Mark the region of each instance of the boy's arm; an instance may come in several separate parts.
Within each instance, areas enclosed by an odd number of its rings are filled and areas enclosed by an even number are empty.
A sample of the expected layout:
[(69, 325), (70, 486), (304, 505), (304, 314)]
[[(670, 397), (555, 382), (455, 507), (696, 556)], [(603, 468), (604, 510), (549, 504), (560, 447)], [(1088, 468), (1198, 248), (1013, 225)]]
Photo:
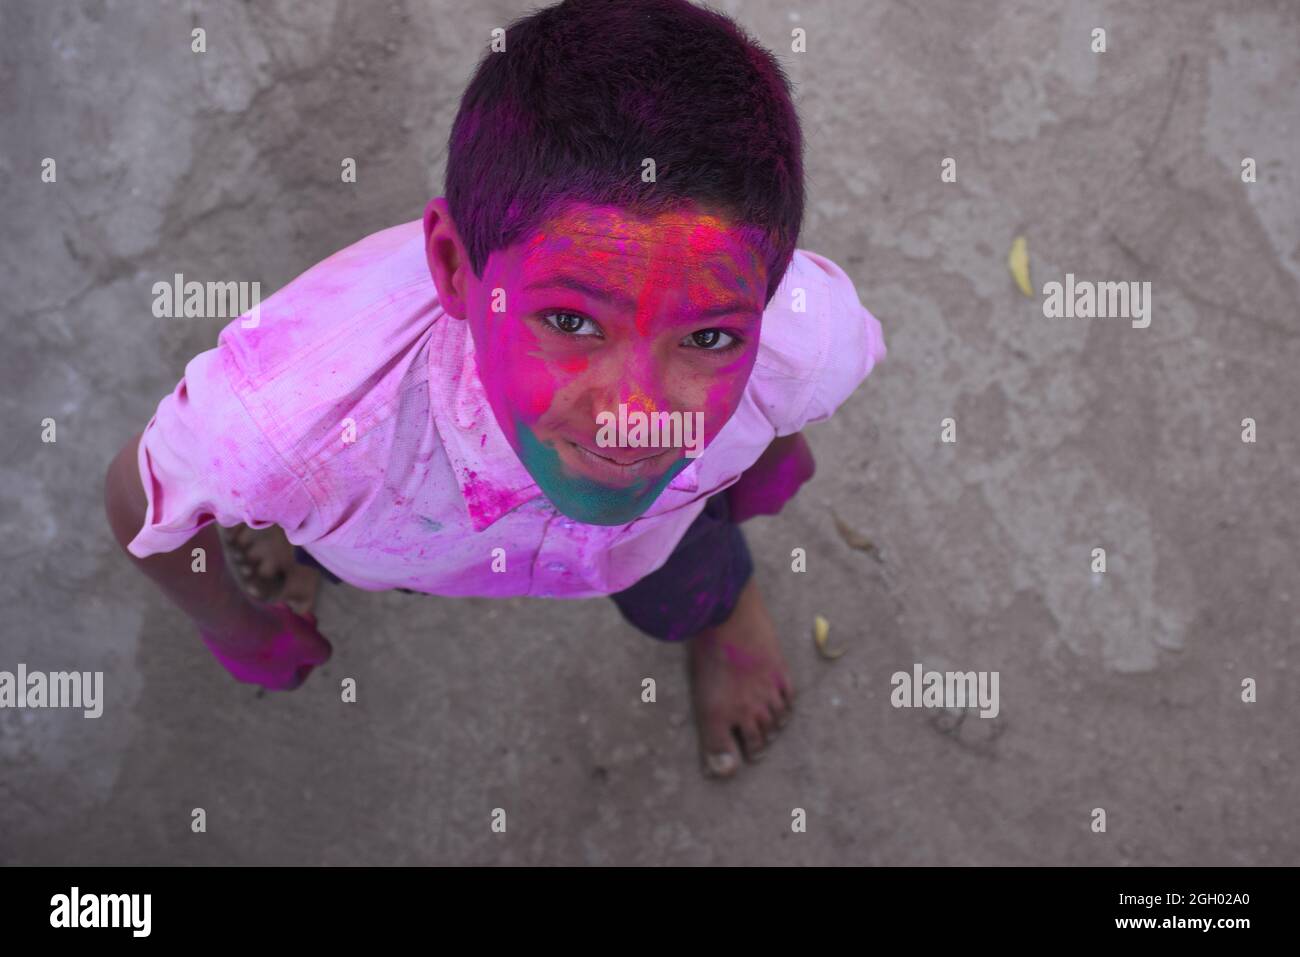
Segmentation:
[[(137, 435), (124, 446), (107, 470), (105, 478), (105, 507), (115, 538), (134, 564), (161, 587), (165, 594), (194, 621), (205, 644), (227, 671), (240, 681), (278, 690), (290, 690), (301, 685), (312, 669), (330, 658), (331, 644), (316, 630), (315, 621), (297, 615), (285, 605), (262, 605), (247, 598), (226, 568), (218, 526), (209, 522), (180, 547), (138, 558), (127, 547), (144, 523), (149, 505), (137, 466), (137, 451), (141, 436)], [(196, 546), (206, 550), (206, 572), (193, 572), (191, 553)]]
[(800, 431), (774, 439), (756, 462), (747, 469), (736, 483), (727, 489), (732, 521), (738, 523), (757, 515), (776, 515), (801, 486), (815, 474), (815, 463), (810, 448)]
[[(182, 547), (140, 559), (125, 549), (144, 524), (148, 506), (137, 464), (137, 450), (141, 435), (137, 435), (127, 442), (110, 465), (105, 476), (105, 507), (110, 525), (119, 544), (137, 568), (158, 584), (165, 594), (192, 619), (201, 630), (233, 642), (240, 636), (255, 634), (258, 625), (267, 622), (267, 612), (252, 602), (240, 588), (226, 567), (218, 526), (214, 523), (207, 525)], [(196, 546), (206, 552), (206, 573), (193, 572), (191, 552)]]

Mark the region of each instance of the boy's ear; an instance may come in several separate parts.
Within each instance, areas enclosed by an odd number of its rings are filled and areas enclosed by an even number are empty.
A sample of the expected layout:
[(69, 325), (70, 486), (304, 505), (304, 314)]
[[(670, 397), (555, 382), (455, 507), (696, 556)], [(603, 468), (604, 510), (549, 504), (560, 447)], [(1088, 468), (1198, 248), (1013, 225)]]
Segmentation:
[(429, 201), (424, 216), (425, 249), (429, 269), (437, 290), (440, 303), (447, 314), (457, 319), (466, 319), (466, 294), (470, 272), (469, 258), (451, 216), (445, 198), (439, 197)]

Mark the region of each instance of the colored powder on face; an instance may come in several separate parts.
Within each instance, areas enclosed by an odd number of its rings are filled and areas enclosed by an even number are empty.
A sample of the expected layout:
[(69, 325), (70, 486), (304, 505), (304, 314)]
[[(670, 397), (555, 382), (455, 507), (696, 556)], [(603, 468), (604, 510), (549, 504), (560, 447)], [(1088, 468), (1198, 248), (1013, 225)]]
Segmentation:
[(639, 389), (635, 389), (629, 393), (624, 401), (629, 412), (641, 412), (648, 415), (659, 411), (654, 397)]
[[(481, 336), (475, 335), (475, 368), (488, 396), (504, 397), (531, 421), (536, 421), (549, 409), (559, 385), (544, 361), (535, 358), (536, 341), (528, 330), (512, 325), (508, 328), (501, 325), (494, 333), (490, 328)], [(510, 354), (522, 354), (527, 357), (524, 361), (510, 362), (504, 360)], [(502, 316), (497, 322), (505, 322)]]
[(522, 463), (542, 491), (559, 511), (572, 519), (588, 524), (609, 526), (626, 524), (641, 515), (651, 506), (671, 480), (691, 463), (684, 457), (676, 461), (664, 474), (653, 481), (642, 479), (625, 488), (615, 488), (567, 471), (554, 447), (541, 442), (523, 420), (515, 419), (515, 425), (519, 442)]
[[(627, 332), (630, 353), (616, 370), (610, 362), (572, 353), (513, 314), (482, 314), (474, 327), (478, 372), (499, 425), (523, 465), (557, 510), (587, 524), (620, 526), (643, 514), (693, 458), (676, 458), (662, 475), (639, 480), (625, 487), (604, 484), (566, 466), (555, 436), (578, 409), (597, 399), (625, 403), (629, 411), (649, 414), (680, 404), (699, 409), (703, 417), (701, 435), (693, 432), (687, 446), (700, 449), (722, 429), (738, 401), (757, 352), (757, 328), (732, 362), (715, 362), (710, 383), (700, 374), (675, 393), (664, 381), (675, 373), (658, 368), (657, 334), (666, 334), (667, 322), (683, 308), (703, 309), (733, 299), (737, 290), (736, 271), (755, 258), (728, 223), (712, 215), (662, 216), (648, 222), (629, 218), (620, 210), (583, 211), (548, 223), (485, 271), (484, 286), (510, 286), (510, 275), (522, 286), (533, 273), (540, 277), (571, 267), (598, 280), (608, 277), (611, 290), (633, 303), (624, 314), (633, 321)], [(738, 282), (745, 291), (761, 280), (757, 275)]]
[(666, 260), (669, 254), (667, 250), (661, 247), (652, 247), (652, 258), (643, 284), (637, 299), (635, 319), (635, 326), (638, 334), (644, 337), (648, 336), (652, 320), (660, 310), (673, 281), (673, 266)]
[(557, 359), (556, 364), (562, 371), (572, 374), (576, 374), (585, 371), (588, 365), (588, 360), (586, 356), (579, 355), (566, 358)]

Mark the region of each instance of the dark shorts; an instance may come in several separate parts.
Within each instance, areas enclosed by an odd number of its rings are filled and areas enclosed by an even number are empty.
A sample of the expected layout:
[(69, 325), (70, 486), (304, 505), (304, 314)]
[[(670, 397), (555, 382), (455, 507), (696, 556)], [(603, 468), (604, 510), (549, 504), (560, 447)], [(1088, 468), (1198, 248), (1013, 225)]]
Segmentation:
[(703, 511), (688, 529), (664, 565), (627, 589), (610, 596), (627, 622), (652, 637), (666, 641), (681, 641), (704, 628), (719, 625), (729, 617), (753, 571), (752, 559), (740, 527), (731, 521), (725, 490), (709, 498)]
[[(636, 628), (654, 638), (666, 641), (682, 641), (704, 628), (718, 625), (729, 617), (753, 571), (752, 559), (740, 527), (732, 521), (725, 491), (708, 498), (704, 509), (688, 529), (663, 566), (623, 591), (610, 595), (623, 617)], [(322, 566), (303, 549), (295, 545), (295, 557), (301, 563), (318, 568), (327, 580), (338, 583), (340, 579)]]

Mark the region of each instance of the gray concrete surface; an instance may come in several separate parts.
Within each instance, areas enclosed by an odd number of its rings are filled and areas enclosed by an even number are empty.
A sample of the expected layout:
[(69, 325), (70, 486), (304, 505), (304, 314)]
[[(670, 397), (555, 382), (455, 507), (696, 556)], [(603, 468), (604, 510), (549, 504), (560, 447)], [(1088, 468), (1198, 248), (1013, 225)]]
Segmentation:
[[(489, 29), (529, 9), (518, 2), (4, 2), (0, 7), (0, 274), (4, 279), (1, 668), (104, 670), (106, 706), (98, 721), (55, 711), (0, 709), (0, 859), (7, 863), (1300, 864), (1296, 765), (1300, 343), (1300, 8), (1289, 2), (932, 2), (720, 3), (782, 56), (797, 87), (808, 140), (810, 199), (802, 244), (842, 264), (885, 327), (890, 357), (834, 419), (809, 430), (820, 474), (782, 515), (747, 525), (760, 579), (785, 635), (800, 696), (797, 717), (762, 764), (723, 786), (699, 776), (680, 648), (659, 645), (629, 629), (609, 602), (484, 601), (330, 590), (320, 611), (336, 657), (298, 693), (261, 695), (227, 677), (175, 611), (118, 554), (100, 510), (103, 467), (179, 378), (188, 357), (214, 344), (220, 320), (155, 320), (150, 285), (171, 276), (259, 280), (268, 292), (367, 232), (414, 218), (440, 189), (449, 121)], [(1116, 320), (1050, 321), (1013, 286), (1005, 261), (1014, 235), (1027, 235), (1034, 286), (1064, 277), (1152, 282), (1155, 311), (1145, 331)], [(891, 708), (889, 676), (919, 661), (931, 668), (999, 670), (1002, 713), (994, 720)], [(843, 658), (821, 661), (809, 639), (814, 614), (827, 616)], [(847, 546), (831, 514), (877, 544), (875, 556)], [(1093, 577), (1088, 556), (1097, 544), (1109, 550), (1108, 574)], [(358, 158), (358, 183), (339, 183), (341, 157)], [(789, 572), (792, 547), (809, 549), (808, 574)], [(360, 703), (339, 704), (344, 676), (359, 681)], [(640, 703), (641, 677), (658, 679), (659, 703)], [(789, 53), (792, 27), (807, 29), (808, 53)], [(190, 53), (192, 26), (207, 29), (208, 53)], [(957, 418), (958, 443), (939, 443), (943, 417)], [(958, 183), (940, 183), (942, 157), (958, 160)], [(490, 832), (492, 808), (508, 810), (507, 834)], [(207, 809), (207, 833), (190, 833), (193, 807)], [(1089, 51), (1094, 26), (1107, 29), (1107, 53)], [(45, 156), (57, 158), (58, 183), (40, 182)], [(1241, 442), (1242, 418), (1257, 419), (1258, 443)], [(807, 810), (807, 834), (791, 833), (792, 808)], [(1258, 161), (1258, 182), (1240, 181), (1244, 156)], [(57, 420), (57, 443), (39, 441), (43, 418)], [(1244, 677), (1258, 681), (1257, 703), (1239, 700)], [(1107, 832), (1090, 831), (1092, 808), (1106, 808)]]

